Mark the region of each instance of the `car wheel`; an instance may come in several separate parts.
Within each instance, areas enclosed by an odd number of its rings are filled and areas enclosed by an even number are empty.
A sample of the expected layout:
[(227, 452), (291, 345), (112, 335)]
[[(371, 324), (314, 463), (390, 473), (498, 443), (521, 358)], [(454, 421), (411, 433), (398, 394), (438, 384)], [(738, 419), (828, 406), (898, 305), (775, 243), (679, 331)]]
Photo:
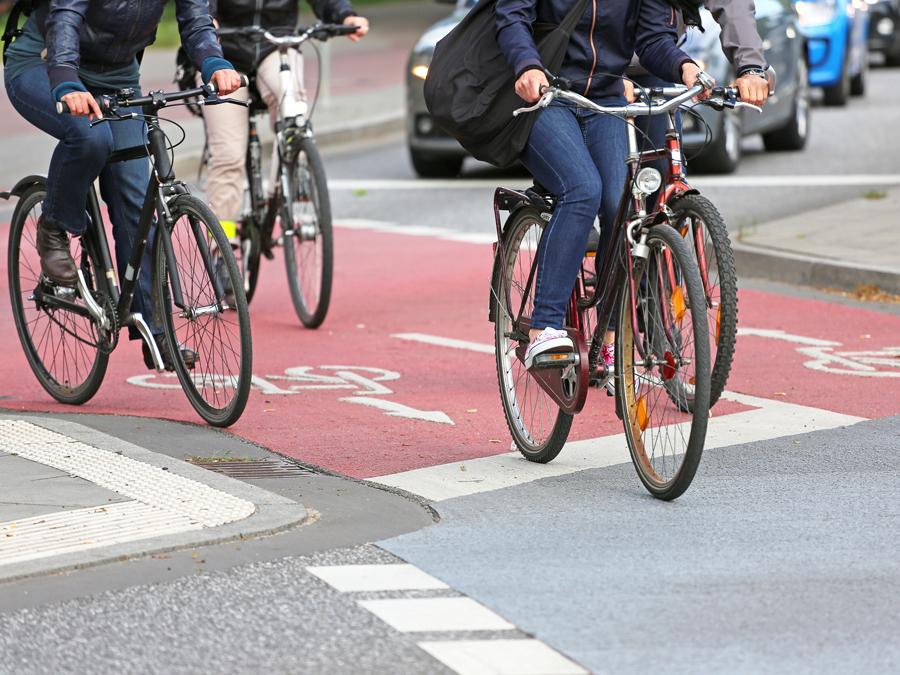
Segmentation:
[(792, 115), (786, 126), (771, 132), (763, 134), (764, 145), (767, 150), (800, 150), (804, 147), (808, 137), (810, 121), (810, 89), (808, 75), (808, 67), (805, 61), (801, 59), (797, 66), (797, 86)]
[(867, 73), (868, 71), (868, 55), (863, 60), (859, 73), (851, 78), (850, 91), (851, 96), (862, 96), (865, 94)]
[(410, 148), (410, 157), (415, 170), (422, 178), (444, 178), (455, 177), (459, 175), (463, 161), (462, 157), (444, 156), (424, 155)]
[(719, 123), (713, 135), (713, 140), (690, 163), (690, 168), (701, 173), (730, 173), (734, 171), (740, 162), (742, 152), (741, 148), (742, 128), (741, 119), (738, 111), (731, 109), (726, 109), (718, 115)]
[(844, 106), (848, 101), (850, 95), (851, 85), (851, 76), (849, 70), (849, 45), (845, 45), (845, 54), (839, 81), (834, 85), (824, 88), (824, 104), (828, 106)]

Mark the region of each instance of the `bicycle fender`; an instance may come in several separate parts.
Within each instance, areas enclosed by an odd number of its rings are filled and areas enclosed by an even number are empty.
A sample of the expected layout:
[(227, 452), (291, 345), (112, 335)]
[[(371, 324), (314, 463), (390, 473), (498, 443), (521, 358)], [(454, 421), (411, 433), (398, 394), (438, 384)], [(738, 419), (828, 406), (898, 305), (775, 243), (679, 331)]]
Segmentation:
[[(499, 248), (495, 243), (494, 248), (494, 260), (489, 298), (489, 320), (492, 324), (496, 322), (496, 315), (493, 302), (494, 297), (502, 297), (504, 294), (501, 275), (502, 269), (502, 264), (499, 253)], [(511, 208), (509, 215), (504, 222), (501, 231), (505, 237), (507, 226), (512, 220), (519, 210), (530, 206), (534, 208), (529, 202), (521, 201)]]
[(12, 190), (5, 192), (0, 192), (0, 198), (7, 200), (11, 197), (21, 197), (27, 189), (34, 185), (41, 185), (46, 186), (46, 177), (42, 175), (31, 175), (19, 180)]

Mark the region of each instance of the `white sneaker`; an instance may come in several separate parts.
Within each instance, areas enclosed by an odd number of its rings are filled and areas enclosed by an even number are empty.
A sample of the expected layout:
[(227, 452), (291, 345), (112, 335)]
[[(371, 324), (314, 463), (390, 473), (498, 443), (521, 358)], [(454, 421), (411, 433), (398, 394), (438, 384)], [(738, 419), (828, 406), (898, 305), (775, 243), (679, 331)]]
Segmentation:
[(532, 341), (527, 348), (525, 356), (525, 364), (526, 370), (530, 370), (533, 365), (535, 356), (551, 351), (558, 353), (574, 352), (574, 346), (572, 340), (564, 330), (558, 330), (547, 327), (537, 336)]

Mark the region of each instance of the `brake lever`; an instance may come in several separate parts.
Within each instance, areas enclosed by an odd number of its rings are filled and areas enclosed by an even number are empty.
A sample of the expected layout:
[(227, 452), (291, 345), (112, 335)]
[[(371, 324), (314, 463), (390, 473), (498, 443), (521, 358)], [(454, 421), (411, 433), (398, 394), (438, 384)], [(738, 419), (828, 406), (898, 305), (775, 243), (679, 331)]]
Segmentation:
[(529, 107), (517, 109), (513, 111), (513, 116), (516, 117), (520, 114), (534, 111), (547, 106), (552, 101), (555, 96), (555, 91), (550, 87), (546, 87), (544, 93), (538, 101), (533, 105)]

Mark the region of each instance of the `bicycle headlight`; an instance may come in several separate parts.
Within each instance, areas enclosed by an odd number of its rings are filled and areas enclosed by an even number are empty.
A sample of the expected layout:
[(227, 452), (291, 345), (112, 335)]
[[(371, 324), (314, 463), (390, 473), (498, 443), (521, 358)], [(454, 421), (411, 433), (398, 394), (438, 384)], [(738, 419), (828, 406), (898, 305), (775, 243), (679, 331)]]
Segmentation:
[(645, 167), (638, 172), (635, 181), (635, 186), (637, 190), (646, 195), (651, 195), (659, 189), (662, 183), (661, 173), (656, 169), (651, 167)]

